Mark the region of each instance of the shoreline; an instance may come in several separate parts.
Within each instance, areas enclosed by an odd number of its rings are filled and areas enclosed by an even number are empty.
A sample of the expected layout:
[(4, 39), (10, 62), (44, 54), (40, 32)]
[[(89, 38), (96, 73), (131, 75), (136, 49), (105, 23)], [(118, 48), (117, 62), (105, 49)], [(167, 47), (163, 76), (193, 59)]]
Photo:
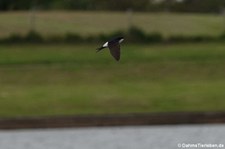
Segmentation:
[(53, 116), (33, 117), (29, 117), (7, 118), (0, 118), (0, 129), (24, 129), (47, 128), (61, 128), (92, 127), (115, 126), (141, 126), (146, 125), (144, 126), (151, 125), (168, 125), (199, 124), (218, 124), (225, 123), (225, 112), (172, 112), (168, 113), (154, 113), (132, 114), (110, 114), (102, 115), (104, 114), (98, 115), (85, 115), (63, 116)]

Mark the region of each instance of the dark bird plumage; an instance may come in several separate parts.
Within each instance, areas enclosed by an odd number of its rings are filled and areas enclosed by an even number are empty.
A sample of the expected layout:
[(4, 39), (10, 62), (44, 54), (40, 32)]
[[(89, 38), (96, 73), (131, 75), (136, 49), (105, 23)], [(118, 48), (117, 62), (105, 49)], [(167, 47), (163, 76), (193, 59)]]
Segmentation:
[(103, 49), (108, 47), (112, 56), (118, 61), (120, 60), (120, 43), (125, 39), (122, 37), (119, 37), (115, 38), (107, 42), (102, 46), (98, 48), (97, 47), (97, 52), (101, 51)]

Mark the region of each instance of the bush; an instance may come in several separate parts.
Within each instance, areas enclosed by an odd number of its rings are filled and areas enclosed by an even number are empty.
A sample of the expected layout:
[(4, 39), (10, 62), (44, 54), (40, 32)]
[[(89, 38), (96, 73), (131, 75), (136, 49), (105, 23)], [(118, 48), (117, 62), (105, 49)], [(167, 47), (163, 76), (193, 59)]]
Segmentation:
[(198, 42), (211, 41), (217, 39), (210, 36), (205, 35), (204, 37), (204, 35), (200, 36), (188, 36), (178, 35), (174, 35), (176, 36), (172, 36), (168, 38), (169, 43), (170, 42), (175, 42), (175, 43), (179, 42), (177, 43), (184, 42)]
[(11, 43), (11, 42), (18, 43), (23, 42), (23, 38), (25, 37), (23, 37), (19, 34), (14, 34), (10, 35), (10, 36), (6, 38), (1, 40), (2, 42)]
[(155, 33), (147, 34), (142, 30), (140, 28), (136, 27), (132, 26), (134, 27), (131, 27), (128, 31), (128, 40), (132, 42), (145, 42), (143, 43), (151, 42), (149, 43), (162, 42), (163, 40), (163, 38), (161, 34), (160, 33), (156, 33), (155, 31)]
[(35, 31), (31, 31), (24, 37), (24, 41), (26, 42), (37, 43), (44, 42), (44, 40), (42, 36), (38, 33)]
[(83, 39), (80, 35), (73, 33), (67, 33), (65, 36), (65, 42), (74, 43), (75, 42), (79, 42), (83, 41)]
[(221, 40), (225, 40), (225, 32), (223, 33), (218, 37), (220, 41)]
[(162, 42), (163, 40), (163, 38), (161, 34), (159, 33), (155, 33), (157, 32), (149, 34), (147, 36), (147, 41), (150, 42), (154, 43), (158, 42)]
[(46, 42), (51, 43), (59, 43), (65, 40), (64, 37), (60, 36), (51, 36), (47, 38), (46, 41)]
[(129, 28), (128, 33), (128, 40), (133, 41), (131, 42), (135, 41), (142, 42), (146, 42), (147, 38), (147, 37), (144, 31), (138, 28), (138, 27), (133, 26)]

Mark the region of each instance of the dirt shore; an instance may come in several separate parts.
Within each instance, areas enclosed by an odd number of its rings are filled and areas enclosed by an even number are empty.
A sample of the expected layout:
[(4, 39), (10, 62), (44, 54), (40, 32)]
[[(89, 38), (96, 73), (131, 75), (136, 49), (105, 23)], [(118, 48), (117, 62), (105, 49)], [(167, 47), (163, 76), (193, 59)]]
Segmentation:
[(86, 115), (78, 116), (80, 115), (70, 116), (65, 116), (31, 117), (26, 117), (8, 118), (4, 118), (0, 119), (0, 129), (18, 129), (41, 128), (57, 128), (80, 127), (88, 127), (111, 126), (119, 126), (152, 125), (163, 125), (186, 124), (200, 124), (221, 123), (225, 123), (225, 112), (174, 112), (170, 113), (154, 113), (136, 114), (132, 114), (98, 115)]

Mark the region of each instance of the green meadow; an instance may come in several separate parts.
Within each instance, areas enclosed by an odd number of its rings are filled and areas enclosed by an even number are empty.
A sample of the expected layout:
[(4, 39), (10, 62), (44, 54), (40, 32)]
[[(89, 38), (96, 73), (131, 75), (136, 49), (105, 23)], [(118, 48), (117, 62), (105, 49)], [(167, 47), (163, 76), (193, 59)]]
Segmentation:
[(66, 33), (76, 33), (82, 35), (93, 35), (101, 33), (107, 33), (113, 32), (119, 30), (124, 30), (128, 29), (130, 25), (134, 25), (142, 29), (148, 33), (157, 32), (167, 37), (173, 35), (204, 35), (217, 36), (221, 34), (225, 30), (224, 25), (225, 21), (223, 16), (218, 14), (188, 14), (166, 13), (142, 13), (134, 12), (131, 19), (129, 19), (127, 12), (99, 12), (60, 11), (36, 11), (35, 16), (35, 22), (31, 28), (31, 20), (32, 12), (26, 11), (18, 11), (16, 12), (0, 12), (0, 19), (1, 20), (0, 27), (0, 37), (5, 37), (15, 33), (20, 34), (25, 34), (32, 28), (33, 28), (39, 33), (45, 36), (62, 35)]
[(121, 61), (117, 62), (110, 56), (108, 49), (98, 53), (94, 53), (98, 44), (65, 45), (61, 44), (57, 45), (35, 45), (29, 44), (19, 45), (0, 45), (0, 117), (28, 116), (55, 115), (89, 114), (130, 113), (155, 112), (188, 111), (217, 111), (225, 109), (225, 43), (210, 43), (165, 45), (131, 45), (124, 42), (122, 45), (122, 50)]

